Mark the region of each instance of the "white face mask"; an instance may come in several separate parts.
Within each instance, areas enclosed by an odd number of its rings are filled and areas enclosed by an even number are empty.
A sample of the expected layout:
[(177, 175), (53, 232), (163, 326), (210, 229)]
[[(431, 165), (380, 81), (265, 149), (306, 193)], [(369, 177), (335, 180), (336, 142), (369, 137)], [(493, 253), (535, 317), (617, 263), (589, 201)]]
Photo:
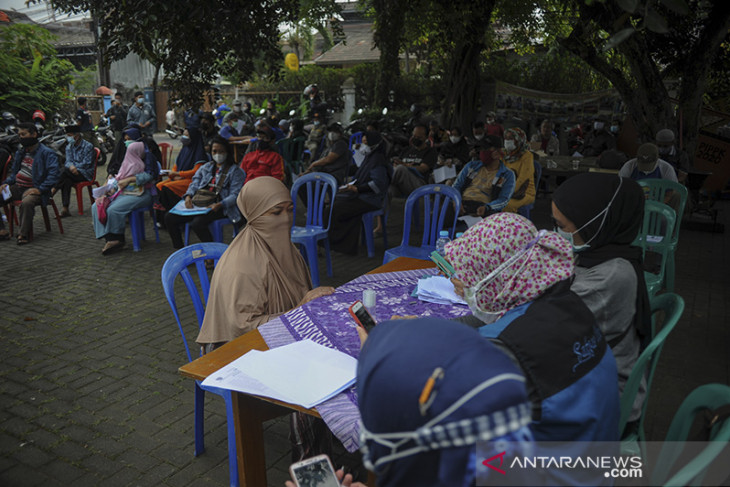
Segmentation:
[(462, 137), (460, 136), (450, 136), (449, 138), (452, 144), (456, 144), (461, 141)]
[(511, 152), (512, 151), (516, 149), (516, 145), (514, 140), (505, 140), (504, 143), (504, 147), (506, 150)]
[(594, 122), (594, 126), (593, 124), (594, 130), (599, 131), (603, 129), (604, 127), (604, 123), (602, 122)]
[(339, 137), (339, 134), (335, 132), (329, 132), (327, 135), (329, 141), (332, 142), (336, 141)]
[[(525, 248), (505, 261), (474, 286), (464, 289), (464, 297), (473, 315), (482, 321), (488, 324), (495, 322), (501, 317), (505, 310), (493, 311), (486, 311), (480, 308), (477, 302), (477, 292), (496, 278), (513, 264), (527, 254), (529, 254), (538, 242), (540, 238), (546, 234), (547, 230), (541, 230), (525, 247)], [(523, 268), (527, 265), (529, 258), (526, 258), (521, 267), (514, 272), (511, 278), (497, 295), (495, 299), (499, 298), (505, 290), (509, 289), (512, 281), (519, 275)]]
[(219, 165), (223, 164), (226, 160), (227, 158), (227, 154), (214, 154), (212, 157), (213, 160)]
[(478, 134), (474, 135), (474, 137), (476, 140), (482, 140), (484, 138), (484, 134)]
[[(622, 178), (619, 178), (619, 185), (607, 206), (600, 212), (574, 232), (568, 232), (558, 227), (555, 228), (555, 231), (569, 242), (573, 249), (574, 253), (579, 253), (589, 248), (590, 244), (601, 231), (613, 202), (620, 190), (622, 183)], [(598, 229), (592, 237), (588, 241), (581, 245), (576, 246), (574, 243), (574, 235), (578, 233), (601, 216), (603, 217), (600, 225)]]

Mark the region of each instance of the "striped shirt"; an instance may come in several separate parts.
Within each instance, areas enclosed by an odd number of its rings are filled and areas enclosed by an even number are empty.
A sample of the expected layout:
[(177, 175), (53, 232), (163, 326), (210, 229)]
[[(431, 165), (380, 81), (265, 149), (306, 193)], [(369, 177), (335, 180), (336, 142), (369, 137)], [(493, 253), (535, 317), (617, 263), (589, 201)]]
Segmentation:
[(32, 154), (26, 153), (21, 163), (20, 168), (16, 176), (16, 184), (21, 187), (28, 188), (32, 188), (33, 184), (32, 169), (34, 160)]

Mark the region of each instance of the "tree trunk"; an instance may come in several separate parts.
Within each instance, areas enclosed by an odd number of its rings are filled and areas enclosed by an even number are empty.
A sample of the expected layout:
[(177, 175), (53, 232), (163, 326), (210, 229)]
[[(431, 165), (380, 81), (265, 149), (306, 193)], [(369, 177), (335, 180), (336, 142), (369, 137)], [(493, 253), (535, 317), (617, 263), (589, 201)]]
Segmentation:
[(400, 49), (405, 17), (405, 11), (408, 5), (402, 0), (374, 0), (373, 5), (376, 15), (374, 40), (380, 51), (380, 57), (379, 70), (377, 74), (375, 90), (375, 106), (384, 107), (388, 105), (388, 97), (390, 90), (398, 84), (400, 73), (398, 54)]
[(440, 124), (445, 128), (449, 129), (455, 126), (459, 127), (463, 133), (469, 133), (471, 124), (475, 118), (479, 106), (480, 60), (480, 54), (484, 47), (483, 43), (473, 43), (463, 42), (457, 46), (451, 59), (447, 73), (446, 88), (446, 96), (443, 103)]

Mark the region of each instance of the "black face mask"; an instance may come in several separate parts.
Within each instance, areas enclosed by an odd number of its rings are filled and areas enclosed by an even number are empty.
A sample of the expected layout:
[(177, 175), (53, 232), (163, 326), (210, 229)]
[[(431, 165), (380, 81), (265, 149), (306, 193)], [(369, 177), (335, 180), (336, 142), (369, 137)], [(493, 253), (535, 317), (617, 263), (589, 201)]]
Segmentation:
[(24, 137), (20, 138), (20, 143), (23, 147), (27, 148), (36, 145), (38, 140), (37, 137)]
[(412, 137), (410, 142), (414, 147), (419, 148), (425, 143), (424, 139), (423, 139), (416, 137)]
[(269, 141), (259, 140), (258, 148), (261, 150), (267, 150), (270, 148), (270, 144)]

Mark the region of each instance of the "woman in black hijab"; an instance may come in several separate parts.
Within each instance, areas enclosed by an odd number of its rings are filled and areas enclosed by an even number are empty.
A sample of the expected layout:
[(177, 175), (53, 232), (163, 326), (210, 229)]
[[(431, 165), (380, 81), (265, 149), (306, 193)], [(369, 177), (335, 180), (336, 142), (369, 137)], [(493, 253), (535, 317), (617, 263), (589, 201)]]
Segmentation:
[[(609, 174), (583, 173), (567, 180), (557, 188), (553, 195), (552, 214), (558, 231), (573, 244), (576, 260), (575, 279), (570, 289), (580, 296), (593, 313), (616, 359), (619, 376), (619, 390), (622, 391), (641, 350), (642, 341), (647, 342), (650, 338), (650, 305), (644, 277), (642, 249), (631, 245), (640, 230), (644, 213), (644, 192), (635, 181)], [(633, 407), (630, 422), (639, 418), (645, 394), (643, 383)]]
[(356, 255), (360, 237), (361, 215), (373, 211), (383, 208), (392, 176), (392, 169), (385, 155), (385, 144), (381, 135), (374, 131), (366, 131), (362, 139), (362, 150), (369, 151), (354, 176), (354, 184), (348, 184), (339, 191), (334, 201), (334, 205), (329, 233), (329, 240), (334, 250), (351, 255)]

